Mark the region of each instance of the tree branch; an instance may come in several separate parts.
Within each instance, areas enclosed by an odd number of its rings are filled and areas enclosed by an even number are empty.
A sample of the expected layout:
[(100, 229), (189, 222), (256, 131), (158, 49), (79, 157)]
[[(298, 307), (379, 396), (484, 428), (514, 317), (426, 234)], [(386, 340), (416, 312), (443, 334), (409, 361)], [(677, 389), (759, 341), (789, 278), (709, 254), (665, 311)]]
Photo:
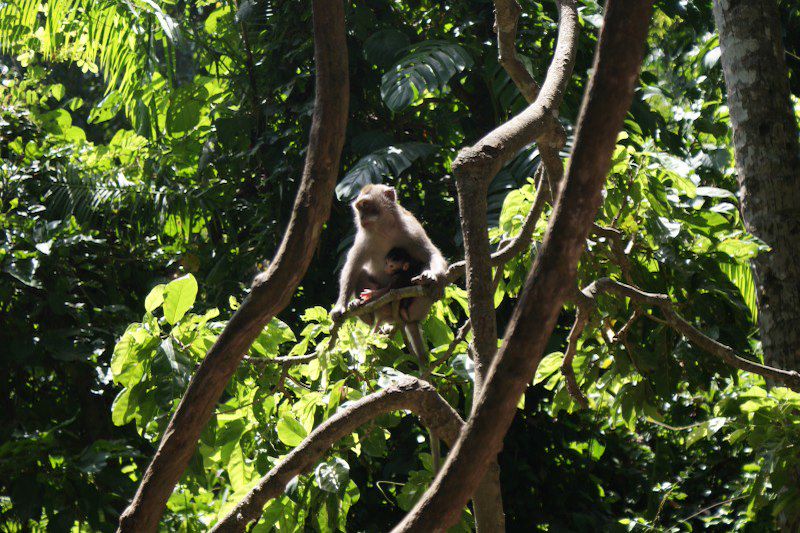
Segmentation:
[(588, 285), (584, 290), (593, 300), (598, 292), (605, 292), (628, 298), (636, 304), (645, 304), (660, 309), (664, 316), (666, 324), (680, 333), (695, 345), (733, 367), (771, 379), (796, 391), (800, 391), (800, 372), (776, 368), (743, 358), (737, 355), (733, 349), (705, 335), (676, 312), (669, 296), (665, 294), (649, 293), (632, 286), (607, 278), (601, 278)]
[[(602, 199), (601, 192), (610, 164), (616, 138), (631, 102), (641, 63), (653, 1), (631, 0), (608, 0), (592, 75), (579, 117), (574, 149), (548, 230), (508, 327), (504, 344), (490, 369), (482, 391), (456, 445), (451, 449), (444, 467), (428, 491), (394, 531), (443, 531), (458, 520), (461, 510), (484, 475), (487, 467), (500, 450), (506, 432), (513, 418), (518, 400), (524, 391), (540, 361), (570, 287), (574, 286), (578, 259), (585, 246), (585, 240)], [(501, 158), (507, 153), (490, 142), (480, 142), (471, 161), (482, 162), (486, 159)], [(523, 135), (535, 129), (514, 121), (500, 135), (512, 133)], [(526, 111), (519, 117), (535, 118), (535, 113)], [(513, 148), (517, 144), (510, 138), (505, 146)], [(566, 17), (562, 16), (562, 31)]]
[(430, 429), (434, 436), (452, 445), (458, 437), (463, 423), (460, 417), (429, 383), (406, 375), (387, 388), (365, 397), (342, 409), (312, 431), (306, 439), (282, 459), (237, 505), (230, 513), (212, 528), (212, 532), (243, 532), (250, 523), (258, 520), (262, 515), (264, 506), (269, 500), (278, 496), (284, 491), (287, 483), (294, 477), (307, 471), (339, 440), (384, 413), (401, 410), (410, 410), (422, 419), (423, 424)]
[(289, 223), (282, 242), (268, 271), (255, 279), (250, 294), (230, 320), (192, 379), (164, 434), (157, 450), (130, 505), (120, 517), (119, 532), (150, 532), (156, 530), (166, 502), (184, 471), (195, 450), (198, 437), (208, 421), (222, 392), (245, 354), (266, 323), (288, 304), (311, 260), (324, 223), (328, 218), (344, 140), (348, 113), (349, 87), (343, 4), (341, 0), (314, 0), (313, 9), (316, 79), (315, 104), (304, 170)]

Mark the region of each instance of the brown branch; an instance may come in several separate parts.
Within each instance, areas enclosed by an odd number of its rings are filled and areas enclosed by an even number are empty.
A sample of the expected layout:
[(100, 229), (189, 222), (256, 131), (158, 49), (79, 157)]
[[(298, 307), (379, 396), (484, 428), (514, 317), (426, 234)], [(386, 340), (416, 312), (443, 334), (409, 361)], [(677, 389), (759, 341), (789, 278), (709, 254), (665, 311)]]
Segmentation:
[[(602, 199), (601, 192), (609, 169), (616, 138), (630, 105), (643, 55), (652, 1), (632, 0), (608, 0), (593, 70), (579, 117), (574, 149), (549, 227), (508, 327), (505, 340), (489, 371), (483, 391), (477, 399), (471, 415), (439, 474), (427, 492), (394, 531), (440, 532), (456, 523), (466, 502), (484, 476), (487, 467), (501, 449), (504, 437), (516, 411), (516, 405), (539, 363), (556, 322), (561, 307), (576, 279), (577, 262)], [(491, 143), (478, 144), (489, 150), (478, 150), (474, 157), (501, 157), (505, 152), (492, 147)], [(568, 25), (576, 32), (575, 11), (562, 10), (562, 30)], [(502, 135), (514, 131), (528, 133), (531, 129), (512, 124)], [(564, 24), (568, 16), (573, 18), (570, 24)]]
[(272, 364), (284, 366), (292, 366), (297, 364), (301, 364), (309, 362), (315, 359), (317, 355), (312, 353), (300, 356), (286, 356), (270, 358), (268, 357), (261, 357), (245, 356), (244, 360), (254, 365), (264, 367)]
[(578, 304), (576, 312), (575, 320), (568, 336), (568, 342), (561, 368), (562, 373), (565, 379), (567, 389), (570, 395), (581, 407), (585, 409), (589, 407), (588, 401), (581, 391), (576, 379), (572, 365), (577, 349), (577, 343), (589, 320), (590, 312), (588, 306)]
[(155, 532), (167, 500), (184, 471), (195, 450), (198, 438), (213, 412), (222, 392), (252, 343), (268, 321), (287, 305), (310, 263), (324, 223), (328, 218), (344, 140), (348, 113), (349, 89), (343, 2), (339, 0), (313, 0), (313, 22), (316, 80), (314, 110), (303, 174), (289, 223), (280, 246), (267, 272), (255, 278), (251, 291), (209, 351), (189, 386), (165, 431), (157, 450), (130, 505), (120, 517), (119, 532)]
[(438, 366), (452, 357), (456, 347), (462, 342), (463, 342), (471, 327), (471, 323), (468, 318), (459, 329), (453, 340), (449, 344), (447, 349), (443, 355), (434, 360), (430, 366), (431, 369), (435, 369)]
[(460, 417), (429, 383), (405, 375), (389, 387), (355, 402), (335, 414), (312, 431), (304, 441), (283, 458), (237, 505), (232, 511), (212, 528), (212, 532), (243, 532), (250, 523), (258, 520), (262, 515), (264, 506), (269, 500), (282, 494), (288, 482), (295, 476), (306, 472), (338, 441), (384, 413), (401, 410), (410, 410), (422, 419), (423, 424), (438, 438), (452, 445), (458, 437), (463, 423)]
[(434, 287), (427, 287), (423, 285), (414, 285), (391, 290), (379, 298), (372, 300), (354, 302), (334, 323), (331, 329), (328, 347), (333, 347), (337, 339), (339, 329), (346, 319), (353, 318), (376, 312), (377, 310), (400, 300), (413, 297), (426, 296), (435, 299), (437, 289)]
[(625, 297), (638, 304), (645, 304), (659, 308), (665, 318), (664, 322), (680, 333), (695, 345), (733, 367), (769, 378), (796, 391), (800, 391), (800, 372), (789, 370), (785, 370), (761, 364), (738, 356), (733, 349), (705, 335), (676, 312), (668, 295), (653, 293), (648, 293), (637, 288), (608, 278), (602, 278), (589, 285), (584, 291), (593, 297), (599, 292), (606, 292)]

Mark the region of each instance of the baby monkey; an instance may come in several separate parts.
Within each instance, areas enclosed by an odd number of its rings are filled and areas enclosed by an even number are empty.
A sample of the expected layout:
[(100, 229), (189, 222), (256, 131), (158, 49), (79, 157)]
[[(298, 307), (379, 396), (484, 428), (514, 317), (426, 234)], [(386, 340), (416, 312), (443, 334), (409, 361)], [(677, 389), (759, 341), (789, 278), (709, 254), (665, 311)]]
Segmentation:
[[(387, 254), (385, 258), (384, 273), (391, 278), (387, 285), (379, 289), (364, 288), (360, 294), (360, 299), (365, 302), (382, 297), (391, 290), (415, 285), (412, 280), (422, 272), (423, 264), (412, 257), (404, 248), (394, 247)], [(409, 322), (408, 310), (413, 299), (404, 297), (399, 303), (399, 317), (404, 322)], [(383, 312), (378, 311), (378, 322), (391, 321), (394, 317), (387, 313), (391, 306), (385, 306)]]

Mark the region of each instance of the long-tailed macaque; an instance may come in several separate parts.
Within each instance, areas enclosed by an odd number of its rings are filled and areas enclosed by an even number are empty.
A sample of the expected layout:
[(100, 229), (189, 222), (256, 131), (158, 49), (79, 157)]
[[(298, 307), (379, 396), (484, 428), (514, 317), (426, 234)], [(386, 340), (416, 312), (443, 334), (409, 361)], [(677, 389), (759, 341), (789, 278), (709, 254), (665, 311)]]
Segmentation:
[[(435, 285), (441, 292), (445, 283), (447, 264), (441, 253), (432, 242), (419, 222), (413, 215), (397, 203), (395, 189), (384, 185), (366, 185), (352, 204), (357, 228), (354, 244), (349, 251), (340, 277), (339, 296), (331, 317), (337, 319), (345, 310), (349, 299), (365, 290), (379, 290), (391, 284), (391, 275), (387, 274), (384, 267), (387, 254), (394, 248), (401, 248), (422, 265), (422, 272), (411, 280), (414, 284)], [(407, 323), (415, 323), (424, 319), (433, 303), (432, 298), (418, 297), (411, 300), (407, 310)], [(364, 317), (369, 322), (373, 322), (374, 317)], [(418, 356), (416, 349), (422, 347), (412, 346)]]
[[(422, 265), (420, 274), (411, 279), (412, 283), (436, 286), (439, 292), (443, 292), (446, 279), (447, 263), (438, 248), (434, 245), (417, 219), (397, 202), (395, 189), (384, 185), (366, 185), (352, 204), (357, 230), (354, 243), (349, 251), (340, 277), (339, 296), (331, 316), (335, 321), (343, 314), (350, 298), (363, 292), (379, 290), (391, 284), (392, 276), (385, 271), (386, 256), (395, 248), (401, 248)], [(405, 316), (401, 319), (405, 342), (419, 361), (421, 377), (426, 380), (430, 378), (430, 372), (427, 346), (423, 338), (419, 322), (425, 318), (435, 300), (426, 296), (411, 299), (404, 311)], [(440, 460), (439, 442), (428, 430), (434, 470), (438, 471)], [(363, 316), (363, 320), (373, 324), (384, 316)]]

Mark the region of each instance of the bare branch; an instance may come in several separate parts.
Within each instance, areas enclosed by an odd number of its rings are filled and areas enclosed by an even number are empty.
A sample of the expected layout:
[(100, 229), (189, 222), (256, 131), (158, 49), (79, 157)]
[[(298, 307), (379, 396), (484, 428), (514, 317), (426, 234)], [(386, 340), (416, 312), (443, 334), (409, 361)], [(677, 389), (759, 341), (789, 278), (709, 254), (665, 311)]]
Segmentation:
[(588, 408), (588, 401), (579, 388), (572, 365), (577, 349), (577, 343), (589, 320), (589, 311), (588, 306), (578, 304), (574, 323), (568, 337), (568, 342), (561, 368), (562, 373), (565, 378), (567, 389), (571, 397), (576, 400), (583, 409)]
[[(602, 199), (601, 192), (609, 168), (616, 139), (631, 102), (641, 63), (653, 1), (631, 0), (608, 0), (593, 70), (579, 118), (574, 149), (549, 227), (508, 327), (504, 344), (491, 366), (484, 387), (462, 432), (435, 481), (423, 497), (394, 531), (441, 532), (457, 521), (464, 506), (502, 446), (502, 442), (515, 413), (517, 404), (541, 359), (562, 305), (575, 281), (578, 259), (585, 246), (585, 240)], [(473, 155), (479, 166), (484, 159), (503, 158), (507, 153), (493, 144), (481, 141)], [(524, 135), (535, 129), (515, 124), (515, 119), (500, 134), (503, 142), (510, 133)], [(562, 9), (562, 31), (572, 24), (571, 32), (577, 30), (574, 10)], [(510, 139), (504, 146), (513, 148), (516, 144)], [(534, 118), (527, 111), (518, 117)]]
[[(665, 318), (664, 322), (684, 336), (695, 345), (733, 367), (769, 378), (794, 390), (800, 391), (800, 373), (792, 370), (785, 370), (758, 363), (738, 356), (733, 349), (705, 335), (676, 312), (668, 295), (653, 293), (648, 293), (637, 288), (608, 278), (602, 278), (590, 284), (584, 291), (593, 297), (600, 292), (606, 292), (629, 298), (636, 304), (645, 304), (660, 309)], [(622, 334), (624, 327), (618, 335)]]
[(167, 500), (184, 471), (195, 450), (198, 437), (208, 421), (222, 392), (245, 354), (266, 323), (287, 305), (310, 263), (324, 223), (328, 218), (344, 140), (348, 113), (349, 89), (343, 2), (339, 0), (313, 0), (313, 19), (316, 81), (314, 110), (303, 174), (289, 223), (281, 244), (267, 272), (255, 279), (251, 292), (231, 319), (208, 353), (192, 380), (169, 424), (153, 458), (130, 505), (120, 517), (119, 532), (155, 532)]
[(463, 422), (459, 416), (429, 383), (406, 375), (389, 387), (359, 400), (341, 410), (312, 431), (304, 441), (283, 458), (242, 500), (230, 513), (212, 528), (212, 532), (243, 532), (250, 523), (258, 520), (262, 514), (264, 506), (269, 500), (278, 496), (284, 491), (287, 483), (295, 476), (308, 471), (336, 442), (382, 414), (400, 410), (410, 410), (422, 419), (423, 424), (438, 438), (450, 445), (458, 438)]
[(315, 359), (317, 355), (313, 353), (300, 356), (268, 357), (259, 357), (245, 356), (244, 360), (252, 364), (262, 367), (262, 368), (272, 364), (279, 365), (286, 367), (309, 362)]
[(553, 141), (546, 136), (558, 135), (554, 132), (553, 122), (562, 98), (564, 90), (571, 76), (574, 62), (578, 31), (577, 14), (573, 0), (558, 0), (560, 21), (559, 32), (555, 53), (542, 89), (534, 102), (521, 113), (488, 134), (473, 146), (463, 149), (453, 163), (453, 170), (455, 175), (469, 176), (487, 185), (500, 168), (525, 146), (536, 139), (542, 144), (563, 145), (563, 134)]

